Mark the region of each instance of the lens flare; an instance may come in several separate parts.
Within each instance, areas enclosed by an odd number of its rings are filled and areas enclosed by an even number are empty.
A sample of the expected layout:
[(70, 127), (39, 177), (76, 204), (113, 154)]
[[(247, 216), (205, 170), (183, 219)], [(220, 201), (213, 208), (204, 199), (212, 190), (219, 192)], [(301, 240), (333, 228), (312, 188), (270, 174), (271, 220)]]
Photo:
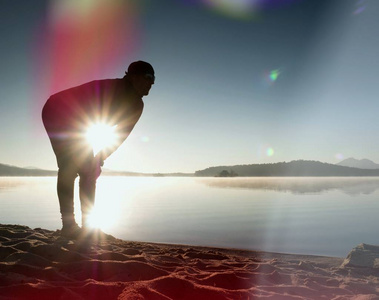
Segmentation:
[(91, 126), (90, 126), (86, 133), (86, 138), (87, 140), (93, 148), (93, 150), (95, 155), (100, 151), (105, 148), (113, 146), (116, 142), (118, 137), (115, 131), (117, 125), (115, 126), (110, 126), (106, 124), (102, 123), (98, 123)]
[(272, 70), (269, 74), (269, 78), (272, 82), (276, 81), (280, 73), (280, 72), (277, 68), (276, 70)]
[(267, 156), (270, 157), (274, 155), (274, 149), (272, 148), (267, 148), (266, 153)]
[(113, 207), (106, 207), (104, 206), (100, 207), (95, 207), (91, 212), (88, 218), (88, 224), (85, 224), (91, 228), (97, 228), (103, 230), (107, 230), (111, 228), (117, 221), (117, 219), (115, 216), (116, 212), (117, 213)]
[(274, 156), (275, 152), (273, 148), (267, 144), (262, 144), (258, 146), (258, 151), (257, 153), (259, 158), (270, 157)]
[(336, 155), (335, 153), (335, 158), (337, 158), (339, 160), (343, 160), (344, 159), (344, 155), (341, 153), (337, 153)]
[(145, 143), (149, 142), (150, 138), (147, 136), (142, 136), (140, 139), (141, 141)]
[(366, 0), (360, 0), (358, 1), (357, 1), (355, 5), (356, 7), (356, 8), (353, 13), (355, 15), (361, 14), (362, 12), (366, 10)]
[(265, 87), (269, 87), (273, 85), (278, 79), (279, 77), (282, 73), (281, 69), (273, 69), (275, 70), (268, 71), (264, 71), (263, 79), (262, 80), (263, 84)]
[(112, 73), (122, 65), (126, 67), (129, 62), (128, 58), (134, 51), (139, 43), (136, 37), (141, 35), (137, 32), (136, 4), (132, 1), (114, 0), (67, 0), (63, 1), (50, 1), (48, 20), (40, 30), (36, 56), (36, 60), (42, 63), (37, 66), (44, 78), (38, 79), (44, 82), (48, 82), (50, 94), (84, 82), (103, 77), (108, 73)]
[(299, 2), (306, 0), (197, 0), (199, 1), (191, 0), (193, 1), (186, 0), (185, 3), (201, 2), (213, 11), (221, 14), (227, 17), (243, 20), (251, 20), (259, 16), (260, 12), (273, 9), (277, 9), (281, 7), (287, 6)]
[(204, 0), (204, 3), (214, 11), (230, 17), (241, 19), (251, 19), (256, 12), (257, 6), (256, 7), (257, 1), (253, 0)]

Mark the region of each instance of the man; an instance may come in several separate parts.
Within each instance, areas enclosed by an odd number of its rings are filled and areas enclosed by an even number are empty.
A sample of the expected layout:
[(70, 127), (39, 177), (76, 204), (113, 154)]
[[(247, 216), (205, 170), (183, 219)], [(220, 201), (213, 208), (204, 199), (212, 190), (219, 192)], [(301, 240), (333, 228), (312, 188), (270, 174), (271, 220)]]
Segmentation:
[[(100, 174), (104, 160), (116, 150), (128, 136), (141, 116), (144, 104), (141, 97), (148, 95), (155, 80), (154, 69), (149, 63), (142, 61), (137, 61), (130, 64), (125, 76), (120, 79), (96, 80), (52, 95), (47, 101), (42, 112), (42, 119), (57, 160), (58, 168), (57, 190), (62, 218), (62, 225), (61, 235), (72, 238), (78, 237), (82, 230), (75, 221), (74, 210), (74, 179), (79, 175), (79, 191), (82, 215), (82, 227), (86, 228), (88, 216), (94, 204), (96, 181)], [(115, 126), (118, 139), (114, 146), (103, 149), (95, 155), (91, 146), (85, 139), (86, 132), (91, 125), (100, 123)]]

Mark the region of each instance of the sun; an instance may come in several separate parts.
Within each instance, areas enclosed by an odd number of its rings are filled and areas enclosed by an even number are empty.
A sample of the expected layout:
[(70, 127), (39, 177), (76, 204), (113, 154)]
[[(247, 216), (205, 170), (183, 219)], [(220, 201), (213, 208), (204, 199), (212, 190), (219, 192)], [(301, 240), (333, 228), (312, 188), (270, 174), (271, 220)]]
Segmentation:
[(92, 147), (95, 155), (100, 151), (105, 148), (112, 147), (116, 142), (118, 137), (116, 133), (116, 129), (117, 125), (113, 126), (103, 123), (98, 123), (91, 125), (88, 129), (86, 133), (86, 139)]

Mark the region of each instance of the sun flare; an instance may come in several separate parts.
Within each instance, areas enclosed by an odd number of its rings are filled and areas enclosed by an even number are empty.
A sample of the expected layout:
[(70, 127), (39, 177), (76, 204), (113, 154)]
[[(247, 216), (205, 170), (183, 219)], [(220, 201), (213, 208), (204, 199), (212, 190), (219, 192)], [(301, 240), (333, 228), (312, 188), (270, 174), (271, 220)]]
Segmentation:
[(95, 155), (100, 151), (105, 148), (113, 146), (116, 143), (117, 139), (117, 135), (115, 130), (117, 125), (113, 126), (108, 125), (103, 123), (96, 123), (89, 127), (89, 128), (86, 133), (86, 138), (87, 140), (93, 148), (94, 153)]
[(88, 223), (86, 225), (91, 228), (97, 228), (103, 230), (109, 230), (117, 221), (117, 217), (115, 216), (115, 212), (113, 208), (104, 208), (106, 207), (97, 208), (95, 207), (90, 214), (88, 219)]

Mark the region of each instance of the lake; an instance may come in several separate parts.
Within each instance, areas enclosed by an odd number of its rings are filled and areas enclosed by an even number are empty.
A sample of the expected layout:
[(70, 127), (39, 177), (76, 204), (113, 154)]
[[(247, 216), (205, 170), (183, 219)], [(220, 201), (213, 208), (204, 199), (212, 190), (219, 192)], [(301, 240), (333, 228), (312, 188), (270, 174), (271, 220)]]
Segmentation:
[[(106, 232), (124, 240), (128, 240), (248, 249), (275, 252), (334, 256), (345, 257), (351, 249), (360, 243), (379, 244), (378, 230), (379, 226), (379, 178), (245, 178), (147, 177), (111, 177), (103, 176), (98, 179), (96, 202), (97, 216), (97, 224)], [(0, 177), (0, 224), (22, 224), (33, 228), (40, 227), (53, 230), (61, 227), (55, 177)], [(76, 218), (80, 220), (78, 190), (76, 185)]]

